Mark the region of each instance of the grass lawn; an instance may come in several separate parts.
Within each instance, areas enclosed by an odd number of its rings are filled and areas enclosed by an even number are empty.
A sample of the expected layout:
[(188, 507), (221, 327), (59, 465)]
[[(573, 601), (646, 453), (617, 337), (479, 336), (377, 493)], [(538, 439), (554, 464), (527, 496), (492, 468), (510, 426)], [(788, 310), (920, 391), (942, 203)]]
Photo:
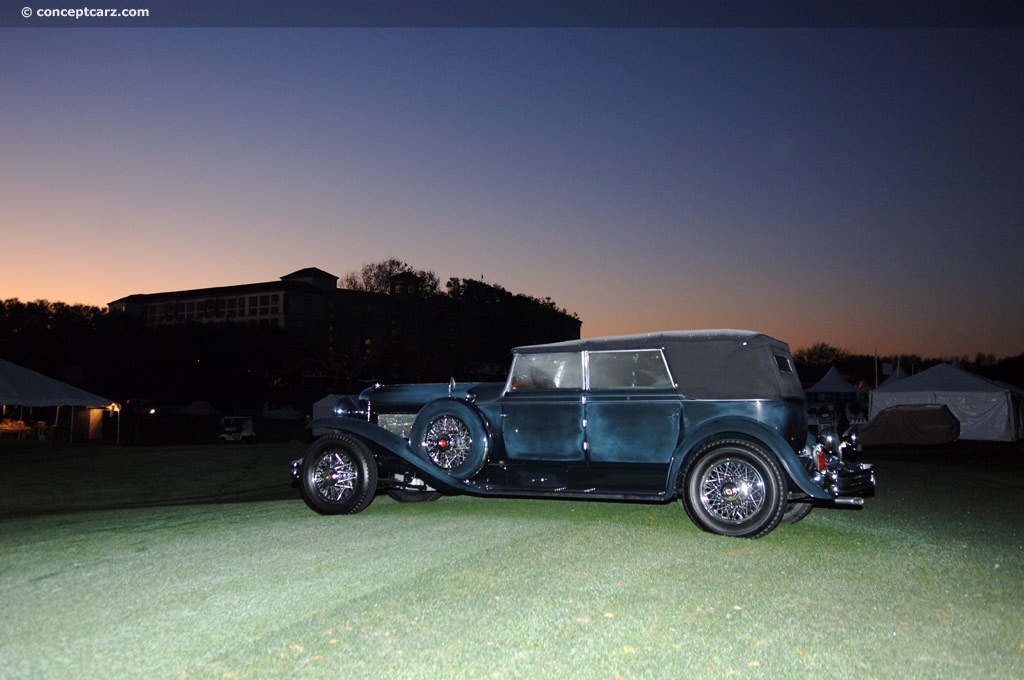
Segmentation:
[(0, 442), (0, 678), (334, 678), (339, 677), (454, 678), (1008, 678), (1024, 678), (1024, 451), (1020, 446), (964, 445), (943, 449), (868, 452), (879, 468), (879, 492), (861, 511), (817, 509), (799, 525), (783, 525), (759, 541), (719, 537), (696, 530), (678, 504), (660, 505), (454, 498), (405, 506), (383, 496), (356, 517), (322, 517), (309, 510), (289, 483), (287, 461), (301, 453), (302, 445), (140, 447)]

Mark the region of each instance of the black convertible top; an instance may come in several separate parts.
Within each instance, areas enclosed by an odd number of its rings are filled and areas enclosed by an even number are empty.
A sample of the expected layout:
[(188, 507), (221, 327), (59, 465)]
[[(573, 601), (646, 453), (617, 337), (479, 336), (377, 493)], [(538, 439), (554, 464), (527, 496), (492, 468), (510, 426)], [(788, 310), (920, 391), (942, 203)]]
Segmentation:
[(793, 366), (788, 344), (761, 333), (743, 330), (716, 329), (711, 330), (673, 331), (574, 340), (514, 348), (514, 353), (525, 354), (559, 352), (604, 351), (662, 349), (679, 391), (684, 396), (697, 399), (753, 399), (804, 398), (804, 391)]

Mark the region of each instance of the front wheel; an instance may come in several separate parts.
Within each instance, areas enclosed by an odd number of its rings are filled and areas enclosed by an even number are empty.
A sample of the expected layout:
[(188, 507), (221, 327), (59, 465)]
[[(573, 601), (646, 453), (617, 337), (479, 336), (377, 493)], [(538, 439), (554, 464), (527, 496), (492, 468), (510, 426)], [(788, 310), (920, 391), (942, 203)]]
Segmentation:
[(313, 509), (322, 514), (354, 514), (362, 511), (371, 503), (376, 492), (378, 477), (376, 462), (372, 454), (362, 441), (349, 435), (327, 435), (314, 442), (310, 447), (303, 461), (299, 478), (300, 487), (304, 501)]
[(722, 440), (708, 445), (696, 454), (683, 473), (682, 500), (689, 518), (702, 530), (723, 535), (750, 538), (760, 538), (774, 529), (780, 522), (786, 508), (784, 477), (779, 464), (773, 455), (754, 443), (743, 440)]

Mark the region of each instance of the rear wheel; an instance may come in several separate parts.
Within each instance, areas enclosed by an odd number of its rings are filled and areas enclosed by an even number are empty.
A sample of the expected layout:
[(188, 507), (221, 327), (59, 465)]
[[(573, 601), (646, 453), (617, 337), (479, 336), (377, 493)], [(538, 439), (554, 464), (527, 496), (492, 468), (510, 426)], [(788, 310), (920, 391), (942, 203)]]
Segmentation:
[(376, 462), (366, 445), (358, 439), (349, 435), (328, 435), (317, 440), (310, 447), (303, 461), (299, 481), (303, 499), (313, 509), (322, 514), (354, 514), (362, 511), (371, 503), (376, 492), (378, 479)]
[(759, 538), (773, 530), (781, 520), (786, 508), (783, 473), (775, 457), (760, 446), (744, 440), (722, 440), (708, 445), (695, 455), (683, 474), (682, 500), (688, 515), (695, 524), (703, 530), (729, 536)]

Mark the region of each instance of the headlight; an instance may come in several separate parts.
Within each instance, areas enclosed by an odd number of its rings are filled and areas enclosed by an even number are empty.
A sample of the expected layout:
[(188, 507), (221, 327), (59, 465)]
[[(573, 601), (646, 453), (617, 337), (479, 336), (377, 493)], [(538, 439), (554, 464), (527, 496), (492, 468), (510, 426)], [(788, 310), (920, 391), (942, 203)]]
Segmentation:
[(348, 399), (339, 399), (336, 403), (333, 410), (335, 415), (341, 417), (348, 416), (351, 412), (351, 405)]
[(365, 410), (360, 408), (360, 401), (350, 396), (344, 396), (338, 398), (333, 408), (333, 414), (337, 417), (359, 417), (365, 413)]

